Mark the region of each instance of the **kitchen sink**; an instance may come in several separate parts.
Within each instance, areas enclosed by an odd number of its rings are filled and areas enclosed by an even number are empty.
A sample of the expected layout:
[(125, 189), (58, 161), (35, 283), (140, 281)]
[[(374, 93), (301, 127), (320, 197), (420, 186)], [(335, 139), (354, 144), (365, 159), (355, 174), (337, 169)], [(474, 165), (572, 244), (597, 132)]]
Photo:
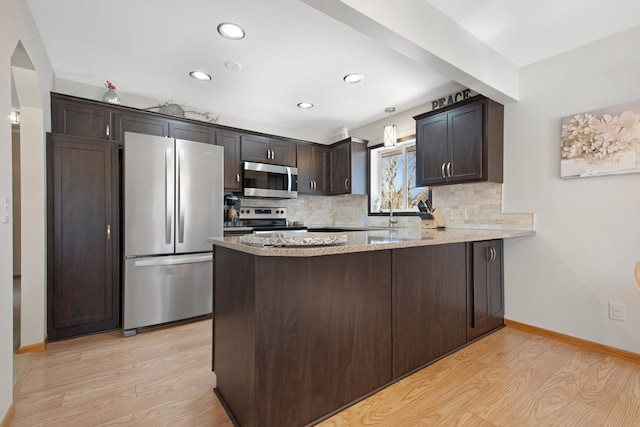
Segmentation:
[(395, 243), (409, 241), (414, 240), (416, 239), (411, 239), (403, 238), (396, 236), (368, 236), (367, 238), (367, 242), (371, 244), (376, 244)]

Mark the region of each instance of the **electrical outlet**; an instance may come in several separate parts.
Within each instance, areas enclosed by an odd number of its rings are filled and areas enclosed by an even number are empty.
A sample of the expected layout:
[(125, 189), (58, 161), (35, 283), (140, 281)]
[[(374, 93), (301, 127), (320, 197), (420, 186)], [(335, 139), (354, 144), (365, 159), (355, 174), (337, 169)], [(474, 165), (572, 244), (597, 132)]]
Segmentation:
[(625, 322), (625, 305), (621, 303), (611, 302), (609, 302), (609, 318), (613, 320), (621, 321)]
[(457, 208), (459, 209), (451, 209), (450, 212), (450, 216), (451, 220), (464, 220), (465, 212), (463, 209)]

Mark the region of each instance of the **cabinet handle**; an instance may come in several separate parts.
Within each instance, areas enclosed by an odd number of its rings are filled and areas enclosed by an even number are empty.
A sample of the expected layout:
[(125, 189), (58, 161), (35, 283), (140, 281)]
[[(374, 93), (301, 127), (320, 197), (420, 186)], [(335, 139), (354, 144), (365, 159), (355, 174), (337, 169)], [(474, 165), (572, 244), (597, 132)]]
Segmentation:
[(451, 163), (450, 161), (447, 165), (447, 171), (448, 177), (451, 177), (452, 176), (451, 167)]
[(106, 125), (106, 134), (108, 140), (110, 136), (110, 125)]
[(346, 178), (344, 182), (345, 184), (345, 189), (348, 190), (349, 188), (349, 178)]
[(107, 241), (110, 241), (111, 239), (111, 226), (109, 223), (107, 226)]
[(315, 190), (317, 188), (317, 184), (316, 181), (313, 181), (313, 189)]
[(496, 257), (497, 253), (494, 247), (493, 246), (489, 246), (488, 248), (487, 246), (487, 257), (488, 263), (490, 263), (494, 261)]
[(236, 182), (238, 182), (239, 184), (240, 180), (239, 174), (236, 174)]
[(441, 173), (443, 178), (446, 178), (445, 169), (446, 163), (443, 163), (441, 167)]

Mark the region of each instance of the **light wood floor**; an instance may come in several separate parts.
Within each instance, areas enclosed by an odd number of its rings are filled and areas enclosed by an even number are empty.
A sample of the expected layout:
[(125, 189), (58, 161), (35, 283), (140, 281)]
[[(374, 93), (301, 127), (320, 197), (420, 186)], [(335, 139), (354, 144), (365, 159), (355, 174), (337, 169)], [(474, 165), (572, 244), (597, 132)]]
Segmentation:
[[(325, 421), (323, 426), (640, 426), (640, 368), (639, 364), (509, 328), (505, 328), (420, 371)], [(231, 423), (212, 391), (216, 379), (211, 371), (211, 319), (199, 322), (147, 332), (125, 339), (118, 333), (109, 333), (49, 344), (45, 352), (33, 354), (15, 389), (15, 418), (11, 426), (104, 426), (108, 425), (163, 426), (230, 426)]]

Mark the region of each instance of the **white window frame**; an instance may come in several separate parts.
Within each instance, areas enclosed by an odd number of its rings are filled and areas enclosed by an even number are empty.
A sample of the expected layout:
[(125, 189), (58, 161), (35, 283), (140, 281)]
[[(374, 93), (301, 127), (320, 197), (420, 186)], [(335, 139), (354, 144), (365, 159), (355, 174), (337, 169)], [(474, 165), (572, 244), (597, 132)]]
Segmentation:
[(407, 207), (408, 194), (409, 190), (408, 185), (408, 169), (407, 153), (408, 149), (415, 147), (415, 138), (398, 143), (395, 146), (389, 147), (380, 146), (371, 148), (370, 153), (370, 174), (369, 178), (370, 182), (369, 214), (383, 214), (385, 215), (389, 213), (388, 201), (381, 200), (382, 188), (381, 182), (382, 170), (382, 158), (385, 154), (401, 150), (403, 158), (402, 185), (404, 196), (402, 200), (402, 207), (394, 207), (394, 213), (407, 213), (411, 214), (418, 213), (418, 207)]

